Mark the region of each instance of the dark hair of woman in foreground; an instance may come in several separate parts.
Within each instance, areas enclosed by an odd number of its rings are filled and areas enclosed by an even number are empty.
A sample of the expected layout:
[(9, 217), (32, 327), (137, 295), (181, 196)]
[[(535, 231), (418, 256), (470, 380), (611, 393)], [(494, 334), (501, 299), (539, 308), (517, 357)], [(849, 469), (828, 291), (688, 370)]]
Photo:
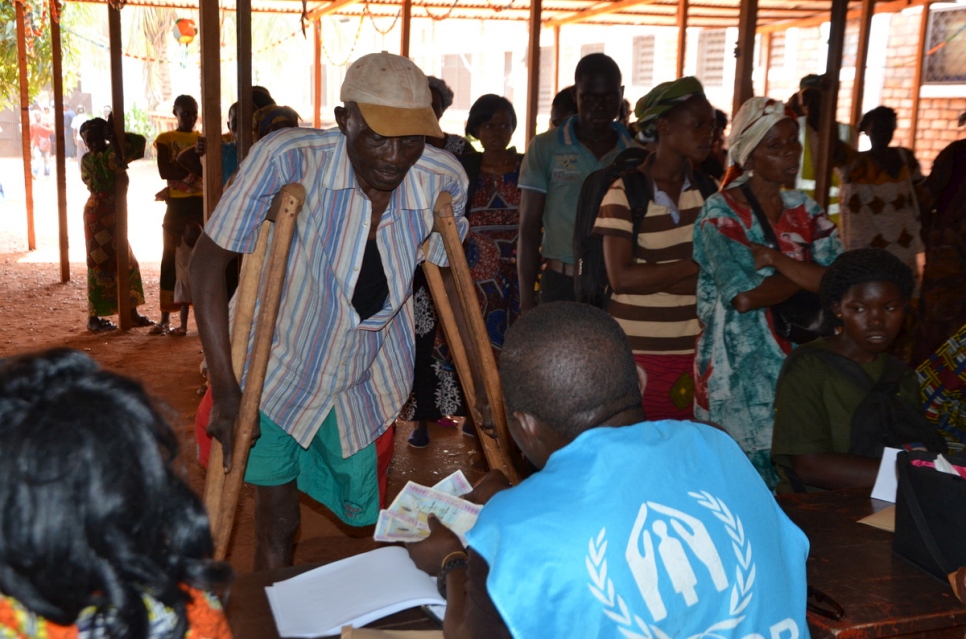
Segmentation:
[(93, 360), (77, 351), (61, 349), (0, 361), (0, 594), (14, 598), (31, 612), (59, 625), (71, 626), (86, 608), (94, 607), (93, 622), (107, 637), (146, 638), (152, 623), (143, 599), (146, 595), (173, 611), (175, 620), (170, 637), (184, 637), (187, 627), (186, 607), (192, 599), (185, 586), (207, 590), (226, 585), (232, 571), (227, 565), (211, 561), (212, 545), (206, 511), (173, 466), (178, 447), (174, 433), (139, 383), (99, 368)]

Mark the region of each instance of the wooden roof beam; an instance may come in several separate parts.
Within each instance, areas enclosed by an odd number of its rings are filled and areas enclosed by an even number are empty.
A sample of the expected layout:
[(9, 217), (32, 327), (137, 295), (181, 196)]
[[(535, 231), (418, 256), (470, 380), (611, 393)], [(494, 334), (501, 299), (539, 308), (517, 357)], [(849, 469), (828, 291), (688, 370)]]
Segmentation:
[[(816, 26), (829, 21), (829, 14), (824, 11), (812, 17), (786, 21), (777, 22), (765, 25), (760, 25), (757, 30), (758, 33), (768, 33), (785, 30), (795, 27), (809, 27)], [(893, 0), (885, 3), (880, 0), (875, 5), (874, 13), (895, 13), (911, 7), (921, 6), (927, 4), (927, 0)], [(847, 11), (846, 20), (852, 20), (861, 18), (861, 9)]]
[(618, 12), (631, 7), (654, 3), (658, 0), (619, 0), (612, 2), (608, 2), (558, 18), (547, 21), (542, 25), (545, 27), (557, 27), (565, 24), (584, 21), (592, 17), (610, 13)]
[(322, 16), (331, 14), (339, 10), (344, 7), (357, 3), (360, 0), (334, 0), (325, 5), (318, 6), (306, 12), (305, 19), (307, 23), (313, 22)]

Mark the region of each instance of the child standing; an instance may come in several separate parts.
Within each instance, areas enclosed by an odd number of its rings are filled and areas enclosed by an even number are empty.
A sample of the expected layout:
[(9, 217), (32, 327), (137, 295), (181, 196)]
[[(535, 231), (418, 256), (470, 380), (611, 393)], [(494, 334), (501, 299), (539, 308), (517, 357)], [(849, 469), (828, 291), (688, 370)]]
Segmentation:
[(191, 304), (191, 293), (189, 279), (189, 266), (194, 247), (202, 233), (202, 226), (194, 221), (189, 220), (186, 224), (182, 236), (182, 240), (176, 251), (176, 281), (174, 291), (174, 303), (180, 305), (180, 326), (170, 331), (172, 336), (185, 336), (187, 332), (187, 325), (189, 314), (189, 308)]
[(170, 312), (180, 310), (180, 305), (175, 303), (174, 290), (177, 277), (176, 270), (176, 252), (188, 220), (201, 224), (203, 220), (203, 197), (201, 176), (191, 172), (178, 162), (178, 155), (187, 148), (195, 146), (200, 135), (194, 128), (198, 117), (198, 106), (196, 100), (188, 95), (180, 95), (175, 99), (173, 111), (178, 123), (177, 129), (159, 134), (154, 143), (157, 150), (157, 163), (160, 176), (167, 181), (167, 186), (158, 196), (168, 204), (163, 223), (164, 246), (162, 256), (160, 274), (160, 289), (161, 321), (151, 333), (163, 334), (169, 331)]

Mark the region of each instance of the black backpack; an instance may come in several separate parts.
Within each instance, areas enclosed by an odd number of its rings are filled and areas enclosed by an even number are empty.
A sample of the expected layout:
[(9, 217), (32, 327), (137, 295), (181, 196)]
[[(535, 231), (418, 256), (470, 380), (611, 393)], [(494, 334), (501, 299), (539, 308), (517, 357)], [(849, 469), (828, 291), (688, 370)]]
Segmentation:
[[(574, 280), (576, 301), (605, 308), (611, 296), (604, 259), (602, 238), (592, 234), (602, 200), (613, 183), (622, 178), (630, 207), (635, 239), (652, 197), (650, 183), (641, 172), (635, 169), (648, 157), (648, 152), (642, 148), (632, 147), (621, 152), (610, 165), (592, 173), (583, 182), (578, 200), (573, 239), (573, 246), (576, 269)], [(717, 185), (712, 178), (695, 169), (694, 174), (696, 185), (705, 199), (717, 191)]]

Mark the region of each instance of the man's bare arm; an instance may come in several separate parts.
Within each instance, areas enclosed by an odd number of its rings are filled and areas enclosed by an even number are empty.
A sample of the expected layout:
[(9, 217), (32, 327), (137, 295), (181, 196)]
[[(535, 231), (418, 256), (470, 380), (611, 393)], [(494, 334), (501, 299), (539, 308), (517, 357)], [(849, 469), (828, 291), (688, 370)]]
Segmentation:
[(540, 267), (540, 253), (541, 231), (543, 220), (543, 214), (546, 201), (546, 194), (529, 189), (521, 189), (520, 222), (517, 250), (517, 265), (520, 293), (520, 308), (521, 314), (533, 308), (536, 303), (534, 289)]
[(213, 401), (213, 406), (207, 432), (223, 445), (225, 470), (231, 467), (234, 427), (240, 405), (241, 391), (233, 371), (229, 330), (228, 300), (225, 276), (227, 264), (238, 255), (221, 247), (206, 234), (202, 234), (195, 247), (190, 264), (190, 285), (193, 292), (196, 319), (207, 363)]

